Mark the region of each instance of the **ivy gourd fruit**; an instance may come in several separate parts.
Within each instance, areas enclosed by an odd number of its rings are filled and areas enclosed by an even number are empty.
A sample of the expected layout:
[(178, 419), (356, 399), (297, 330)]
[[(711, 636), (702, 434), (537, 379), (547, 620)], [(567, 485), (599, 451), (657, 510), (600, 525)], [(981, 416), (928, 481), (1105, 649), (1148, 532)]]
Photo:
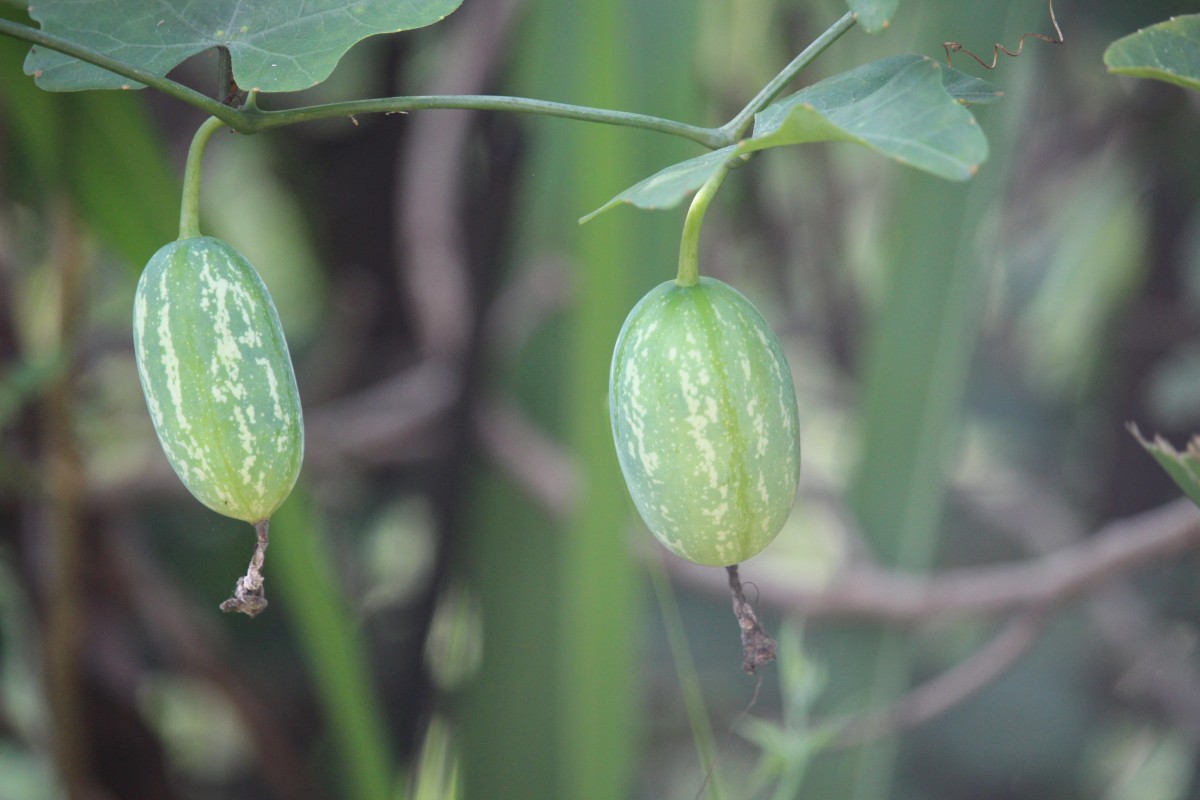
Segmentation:
[(304, 450), (302, 411), (294, 372), (276, 309), (262, 280), (248, 261), (229, 244), (211, 237), (182, 238), (161, 248), (150, 260), (139, 281), (134, 300), (133, 337), (137, 367), (150, 416), (165, 455), (182, 482), (199, 501), (216, 512), (254, 524), (269, 518), (288, 496), (298, 477)]
[(652, 533), (672, 552), (690, 561), (707, 566), (733, 566), (760, 552), (778, 535), (793, 505), (799, 477), (799, 425), (793, 380), (778, 340), (758, 311), (741, 293), (719, 280), (703, 277), (689, 287), (670, 280), (653, 289), (633, 307), (618, 336), (610, 372), (609, 393), (611, 425), (620, 465), (635, 506)]

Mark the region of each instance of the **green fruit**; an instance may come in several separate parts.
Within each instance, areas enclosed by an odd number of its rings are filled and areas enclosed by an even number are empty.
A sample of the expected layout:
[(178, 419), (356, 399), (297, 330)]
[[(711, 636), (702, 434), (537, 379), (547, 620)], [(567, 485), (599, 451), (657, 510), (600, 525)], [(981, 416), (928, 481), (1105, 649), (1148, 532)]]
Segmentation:
[(673, 553), (701, 565), (730, 566), (756, 555), (774, 539), (787, 518), (795, 497), (799, 472), (799, 424), (792, 376), (777, 339), (750, 301), (725, 283), (702, 277), (696, 285), (684, 287), (671, 280), (651, 290), (631, 311), (618, 337), (610, 374), (610, 417), (620, 465), (636, 507), (653, 534)]
[(248, 261), (228, 244), (208, 236), (177, 240), (161, 248), (151, 259), (139, 280), (134, 303), (133, 334), (136, 360), (147, 405), (164, 453), (182, 482), (200, 502), (219, 513), (253, 523), (269, 518), (289, 494), (300, 471), (304, 444), (301, 406), (291, 361), (275, 307), (263, 282)]

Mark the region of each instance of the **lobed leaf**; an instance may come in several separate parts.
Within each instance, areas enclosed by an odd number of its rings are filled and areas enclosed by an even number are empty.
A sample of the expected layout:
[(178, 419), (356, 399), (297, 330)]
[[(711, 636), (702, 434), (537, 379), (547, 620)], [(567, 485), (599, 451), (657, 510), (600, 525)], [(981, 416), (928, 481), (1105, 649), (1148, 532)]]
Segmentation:
[(1171, 19), (1144, 29), (1113, 42), (1104, 53), (1104, 62), (1109, 72), (1143, 78), (1157, 79), (1195, 90), (1200, 90), (1200, 14), (1192, 14)]
[(899, 162), (955, 181), (971, 178), (987, 155), (987, 141), (970, 112), (962, 105), (971, 102), (995, 102), (1002, 94), (994, 85), (942, 65), (926, 56), (908, 55), (882, 59), (828, 79), (772, 104), (757, 115), (752, 136), (739, 143), (668, 167), (629, 188), (580, 220), (584, 222), (623, 202), (645, 209), (671, 208), (704, 184), (721, 166), (750, 153), (775, 147), (823, 141), (846, 141), (864, 145)]
[[(137, 67), (163, 75), (188, 58), (216, 46), (229, 49), (234, 77), (240, 88), (276, 92), (306, 89), (326, 79), (349, 48), (368, 36), (422, 27), (437, 22), (456, 9), (463, 0), (409, 0), (399, 3), (382, 0), (309, 0), (304, 3), (280, 3), (275, 0), (205, 0), (201, 3), (176, 0), (32, 0), (28, 14), (46, 31)], [(43, 89), (55, 91), (144, 87), (125, 78), (48, 49), (34, 47), (25, 61), (25, 70)]]
[(1194, 436), (1188, 443), (1186, 449), (1182, 452), (1177, 451), (1169, 442), (1160, 435), (1156, 435), (1151, 442), (1143, 437), (1135, 424), (1129, 424), (1129, 431), (1169, 475), (1193, 502), (1200, 506), (1200, 436)]

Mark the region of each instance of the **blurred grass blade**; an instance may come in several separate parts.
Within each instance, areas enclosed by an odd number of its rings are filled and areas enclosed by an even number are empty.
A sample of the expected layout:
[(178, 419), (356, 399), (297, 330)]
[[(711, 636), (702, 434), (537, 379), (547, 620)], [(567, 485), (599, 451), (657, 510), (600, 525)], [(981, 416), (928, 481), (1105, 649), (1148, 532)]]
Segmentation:
[[(456, 747), (448, 722), (440, 716), (435, 716), (428, 727), (414, 771), (414, 786), (410, 796), (414, 800), (456, 800), (461, 797), (461, 787), (459, 781), (460, 766)], [(401, 800), (399, 795), (395, 800)]]
[(142, 97), (125, 93), (87, 93), (62, 98), (68, 120), (68, 152), (65, 169), (74, 199), (89, 227), (125, 258), (137, 273), (162, 244), (177, 238), (181, 184), (167, 156), (163, 143), (154, 128)]
[[(1024, 106), (1005, 109), (1004, 126), (997, 134), (996, 158), (978, 179), (964, 186), (950, 185), (911, 171), (902, 173), (894, 194), (898, 202), (889, 238), (891, 261), (886, 293), (868, 332), (863, 359), (859, 433), (862, 452), (849, 489), (849, 503), (865, 539), (882, 565), (918, 573), (930, 569), (940, 538), (948, 469), (959, 445), (964, 399), (980, 322), (986, 275), (996, 258), (995, 198), (1004, 196), (1005, 165), (1013, 149)], [(875, 636), (861, 635), (852, 644), (856, 666), (830, 678), (868, 707), (881, 708), (894, 701), (908, 686), (914, 640), (906, 631), (887, 630)], [(900, 743), (894, 737), (856, 751), (840, 767), (846, 777), (845, 796), (857, 800), (880, 800), (893, 795), (893, 772)], [(978, 25), (980, 11), (962, 9)]]
[(324, 551), (319, 512), (306, 490), (299, 485), (271, 520), (271, 544), (267, 561), (268, 585), (273, 588), (272, 609), (288, 615), (298, 638), (328, 725), (331, 742), (342, 763), (343, 796), (349, 800), (398, 800), (393, 791), (394, 767), (390, 753), (389, 738), (368, 657), (368, 647), (346, 598), (339, 589), (329, 555)]
[(34, 360), (9, 363), (0, 372), (0, 430), (6, 428), (23, 406), (42, 393), (50, 384), (61, 376), (66, 366), (66, 361), (61, 350), (56, 350), (46, 356)]
[(722, 786), (716, 746), (697, 671), (688, 644), (678, 605), (664, 568), (658, 559), (652, 558), (647, 561), (649, 575), (656, 595), (671, 654), (698, 756), (704, 772), (705, 786), (712, 800), (722, 800), (725, 796)]
[[(22, 43), (0, 36), (0, 109), (5, 145), (14, 148), (19, 168), (4, 174), (5, 192), (21, 195), (30, 192), (53, 192), (65, 186), (89, 229), (125, 259), (137, 274), (156, 249), (177, 236), (180, 184), (142, 98), (124, 93), (53, 95), (40, 90), (21, 74), (20, 63), (28, 48)], [(0, 8), (0, 17), (25, 22), (11, 9)]]
[(1113, 42), (1104, 53), (1104, 63), (1110, 73), (1160, 80), (1194, 90), (1200, 90), (1200, 13), (1176, 17), (1144, 29)]

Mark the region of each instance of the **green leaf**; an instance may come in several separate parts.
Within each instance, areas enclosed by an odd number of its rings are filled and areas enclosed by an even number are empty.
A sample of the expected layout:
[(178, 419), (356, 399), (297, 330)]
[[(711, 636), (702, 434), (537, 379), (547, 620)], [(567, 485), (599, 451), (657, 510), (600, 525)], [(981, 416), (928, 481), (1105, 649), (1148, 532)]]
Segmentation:
[(668, 167), (626, 190), (580, 220), (581, 224), (623, 202), (645, 209), (669, 209), (695, 191), (722, 166), (752, 152), (776, 147), (822, 141), (847, 141), (865, 145), (901, 163), (956, 181), (971, 178), (987, 155), (987, 140), (964, 104), (994, 102), (1003, 94), (992, 84), (944, 66), (926, 56), (906, 55), (883, 59), (827, 79), (771, 105), (756, 116), (753, 135), (741, 142)]
[(62, 118), (72, 120), (65, 135), (68, 146), (63, 167), (74, 198), (89, 227), (126, 260), (135, 276), (163, 243), (177, 237), (180, 184), (163, 143), (146, 110), (143, 97), (120, 93), (57, 96), (59, 101), (67, 101)]
[[(369, 36), (421, 27), (437, 22), (456, 9), (462, 0), (407, 0), (401, 3), (384, 0), (310, 0), (304, 4), (280, 3), (273, 0), (207, 0), (203, 2), (127, 0), (32, 0), (29, 15), (40, 22), (43, 30), (162, 76), (189, 57), (214, 47), (226, 47), (230, 52), (234, 77), (240, 88), (273, 92), (306, 89), (326, 79), (349, 47)], [(41, 88), (54, 91), (74, 91), (90, 89), (142, 88), (140, 84), (62, 54), (34, 47), (25, 63), (25, 73), (33, 75)]]
[(606, 204), (580, 219), (581, 224), (590, 221), (593, 217), (622, 203), (629, 203), (643, 209), (654, 210), (674, 207), (686, 196), (698, 190), (722, 165), (738, 156), (740, 144), (715, 150), (695, 158), (674, 164), (643, 180), (609, 200)]
[[(943, 84), (948, 94), (959, 102), (967, 105), (974, 104), (988, 104), (997, 102), (1003, 97), (1004, 93), (998, 86), (987, 81), (960, 71), (951, 67), (944, 67), (942, 71)], [(915, 58), (912, 56), (902, 56), (896, 58)]]
[(1157, 434), (1152, 441), (1145, 440), (1136, 425), (1131, 423), (1129, 427), (1130, 432), (1179, 486), (1186, 495), (1200, 507), (1200, 436), (1194, 436), (1188, 443), (1185, 451), (1179, 452), (1166, 440)]
[(1104, 62), (1110, 73), (1161, 80), (1195, 90), (1200, 90), (1200, 14), (1175, 17), (1113, 42), (1104, 53)]
[[(742, 144), (752, 149), (827, 140), (856, 142), (871, 148), (899, 162), (951, 180), (965, 180), (974, 175), (987, 154), (987, 141), (972, 115), (949, 92), (945, 83), (947, 68), (927, 57), (910, 55), (884, 59), (827, 79), (770, 106), (756, 116), (753, 139)], [(955, 76), (950, 76), (955, 91), (970, 91), (973, 96), (987, 92)]]
[(848, 7), (854, 14), (859, 25), (869, 33), (877, 33), (887, 28), (898, 7), (899, 0), (847, 0)]

